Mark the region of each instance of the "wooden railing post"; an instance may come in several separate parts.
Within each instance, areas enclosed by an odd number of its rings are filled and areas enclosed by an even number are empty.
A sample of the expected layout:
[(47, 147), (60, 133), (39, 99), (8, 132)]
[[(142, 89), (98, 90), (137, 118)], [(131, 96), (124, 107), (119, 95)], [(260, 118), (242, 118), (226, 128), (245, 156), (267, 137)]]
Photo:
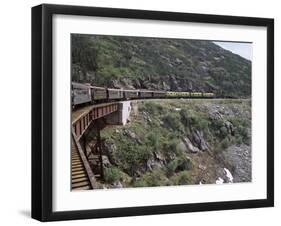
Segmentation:
[(97, 148), (99, 156), (100, 166), (100, 175), (102, 179), (104, 176), (103, 170), (103, 166), (102, 151), (102, 147), (101, 143), (100, 130), (99, 126), (98, 125), (97, 132)]

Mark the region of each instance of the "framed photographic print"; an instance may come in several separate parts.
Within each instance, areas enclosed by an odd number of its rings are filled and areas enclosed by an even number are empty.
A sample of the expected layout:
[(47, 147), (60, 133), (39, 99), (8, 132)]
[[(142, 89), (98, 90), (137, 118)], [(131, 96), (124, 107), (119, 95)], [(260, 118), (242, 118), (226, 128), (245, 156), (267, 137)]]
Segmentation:
[(41, 221), (46, 221), (125, 216), (246, 208), (267, 207), (274, 205), (274, 41), (274, 19), (194, 14), (183, 13), (43, 4), (32, 8), (32, 217)]

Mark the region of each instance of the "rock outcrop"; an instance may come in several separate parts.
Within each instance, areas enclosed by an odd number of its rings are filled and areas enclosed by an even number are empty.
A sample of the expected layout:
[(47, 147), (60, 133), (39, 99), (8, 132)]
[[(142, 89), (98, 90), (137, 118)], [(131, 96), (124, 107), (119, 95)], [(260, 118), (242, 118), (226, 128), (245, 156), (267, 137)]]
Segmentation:
[(199, 149), (195, 146), (193, 144), (190, 140), (190, 139), (186, 137), (184, 138), (183, 139), (184, 143), (187, 148), (187, 150), (191, 152), (191, 153), (195, 153), (199, 152)]
[(206, 141), (205, 140), (203, 136), (203, 131), (200, 131), (195, 129), (192, 134), (193, 140), (196, 145), (200, 150), (204, 151), (208, 150), (208, 146)]

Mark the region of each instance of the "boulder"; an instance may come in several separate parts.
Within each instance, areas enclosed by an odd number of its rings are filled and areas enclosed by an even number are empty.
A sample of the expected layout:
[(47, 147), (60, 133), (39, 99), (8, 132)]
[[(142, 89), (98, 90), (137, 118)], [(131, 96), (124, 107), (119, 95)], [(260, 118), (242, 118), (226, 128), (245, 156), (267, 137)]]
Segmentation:
[(165, 156), (160, 152), (153, 152), (154, 158), (159, 161), (165, 162)]
[(110, 143), (104, 142), (103, 149), (103, 154), (105, 154), (106, 155), (109, 162), (114, 165), (118, 165), (118, 161), (117, 163), (116, 159), (113, 158), (113, 154), (116, 150), (116, 145), (114, 143)]
[(162, 83), (163, 90), (170, 90), (170, 85), (164, 81)]
[[(223, 119), (223, 117), (219, 111), (215, 110), (216, 111), (211, 111), (209, 114), (210, 119), (215, 120)], [(217, 107), (219, 107), (218, 105)]]
[(203, 131), (194, 130), (192, 134), (193, 136), (193, 140), (196, 145), (200, 150), (204, 151), (208, 150), (208, 145), (203, 136)]
[(183, 141), (187, 148), (191, 153), (195, 153), (199, 152), (199, 149), (193, 145), (191, 141), (190, 142), (189, 137), (188, 139), (187, 137), (183, 139)]
[(124, 130), (124, 135), (128, 136), (130, 139), (140, 144), (141, 144), (141, 140), (139, 138), (133, 131), (129, 130), (125, 129), (127, 130)]
[(156, 160), (157, 159), (151, 158), (147, 160), (146, 165), (147, 166), (147, 170), (151, 171), (158, 168), (161, 168), (163, 165), (161, 162)]
[(231, 172), (226, 168), (219, 168), (217, 172), (218, 179), (219, 178), (221, 178), (223, 183), (233, 183), (233, 177)]
[(184, 143), (186, 142), (180, 141), (178, 145), (178, 148), (183, 152), (188, 152), (189, 149), (188, 149), (186, 144)]
[(112, 165), (109, 160), (108, 156), (104, 155), (102, 155), (102, 159), (103, 167), (106, 168), (110, 168)]
[(227, 121), (226, 122), (225, 120), (224, 125), (227, 129), (228, 131), (228, 133), (233, 134), (234, 132), (233, 124), (231, 122)]

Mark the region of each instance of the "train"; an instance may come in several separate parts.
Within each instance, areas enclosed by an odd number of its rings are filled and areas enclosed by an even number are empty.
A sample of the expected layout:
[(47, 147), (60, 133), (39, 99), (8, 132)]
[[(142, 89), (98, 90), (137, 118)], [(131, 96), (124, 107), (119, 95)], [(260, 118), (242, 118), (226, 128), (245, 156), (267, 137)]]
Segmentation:
[(182, 92), (162, 91), (144, 90), (140, 89), (136, 90), (128, 89), (124, 89), (108, 88), (93, 86), (90, 84), (85, 83), (85, 84), (74, 82), (73, 81), (71, 85), (72, 95), (72, 106), (73, 108), (79, 105), (90, 103), (92, 104), (97, 103), (112, 101), (121, 100), (140, 99), (159, 98), (214, 98), (215, 94), (211, 92)]

